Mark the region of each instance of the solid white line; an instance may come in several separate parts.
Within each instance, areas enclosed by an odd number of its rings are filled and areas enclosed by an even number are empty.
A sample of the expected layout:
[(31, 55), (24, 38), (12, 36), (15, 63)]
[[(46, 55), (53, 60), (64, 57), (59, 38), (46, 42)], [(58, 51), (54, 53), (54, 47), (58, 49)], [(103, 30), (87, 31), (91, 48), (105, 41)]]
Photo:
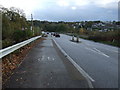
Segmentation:
[(95, 80), (84, 71), (76, 62), (71, 59), (70, 58), (71, 61), (76, 67), (80, 72), (82, 72), (83, 75), (87, 77), (93, 82), (95, 82)]
[[(65, 56), (68, 56), (66, 58), (68, 58), (68, 59), (83, 76), (83, 77), (85, 77), (86, 80), (86, 79), (90, 88), (93, 88), (92, 82), (95, 82), (95, 80), (87, 74), (60, 46), (60, 45), (57, 44), (57, 42), (53, 39), (54, 42), (61, 51)], [(91, 82), (91, 81), (93, 81)]]

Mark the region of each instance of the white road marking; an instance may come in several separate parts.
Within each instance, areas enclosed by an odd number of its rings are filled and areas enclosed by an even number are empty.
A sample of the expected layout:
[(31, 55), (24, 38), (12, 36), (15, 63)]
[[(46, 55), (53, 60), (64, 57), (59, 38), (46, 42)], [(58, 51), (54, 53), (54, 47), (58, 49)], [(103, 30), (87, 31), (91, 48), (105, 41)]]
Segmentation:
[[(90, 50), (96, 53), (103, 55), (104, 56), (109, 58), (110, 56), (109, 56), (100, 51), (101, 51), (95, 48), (94, 48), (95, 50), (91, 49), (91, 48), (85, 47), (86, 49)], [(96, 51), (95, 51), (96, 50)]]
[[(61, 51), (65, 56), (68, 56), (66, 58), (68, 58), (68, 59), (83, 76), (83, 77), (85, 77), (88, 82), (88, 84), (90, 88), (93, 88), (92, 82), (95, 82), (95, 80), (94, 79), (92, 79), (92, 77), (89, 76), (87, 73), (61, 48), (60, 45), (57, 44), (57, 42), (53, 39), (54, 42)], [(91, 81), (93, 81), (91, 82)]]
[(109, 58), (110, 56), (107, 55), (103, 53), (100, 53), (103, 55)]
[(88, 82), (89, 87), (92, 88), (93, 88), (93, 86), (91, 82), (91, 81), (94, 82), (96, 81), (92, 78), (92, 77), (87, 74), (89, 73), (87, 73), (74, 61), (71, 57), (67, 55), (65, 51), (63, 51), (67, 56), (68, 60), (70, 60), (70, 61), (76, 68), (86, 79)]
[[(50, 61), (54, 61), (55, 59), (56, 58), (51, 58), (47, 56), (46, 57), (44, 56), (40, 57), (42, 58), (38, 58), (38, 61), (48, 61), (46, 60)], [(45, 59), (46, 58), (48, 59)]]
[(95, 82), (95, 80), (84, 71), (76, 62), (72, 61), (78, 69), (79, 70), (84, 74), (85, 77), (85, 75), (93, 82)]
[(38, 58), (38, 61), (43, 61), (45, 56), (40, 57), (42, 58)]
[[(109, 51), (111, 51), (117, 53), (119, 52), (115, 50), (111, 50), (104, 48), (105, 49)], [(93, 45), (91, 44), (85, 43), (86, 45), (91, 46), (95, 46), (97, 45)], [(101, 47), (101, 46), (100, 45), (100, 47)]]
[(95, 48), (94, 48), (96, 51), (101, 52), (101, 51)]
[[(45, 57), (46, 56), (42, 56), (41, 59), (41, 61), (43, 61)], [(40, 61), (40, 60), (39, 59), (39, 61)]]
[(94, 50), (87, 47), (84, 47), (87, 49), (92, 51), (96, 53), (99, 53)]
[(105, 54), (99, 50), (95, 48), (93, 48), (101, 54), (107, 57), (111, 57)]

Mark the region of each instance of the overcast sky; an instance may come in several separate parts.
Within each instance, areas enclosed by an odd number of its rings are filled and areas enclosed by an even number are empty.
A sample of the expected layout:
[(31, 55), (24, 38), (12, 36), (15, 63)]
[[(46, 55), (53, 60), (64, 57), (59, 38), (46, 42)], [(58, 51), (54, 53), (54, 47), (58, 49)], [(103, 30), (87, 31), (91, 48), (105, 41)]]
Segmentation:
[(33, 14), (33, 18), (39, 20), (57, 21), (77, 21), (94, 20), (101, 20), (105, 21), (118, 20), (118, 1), (120, 0), (0, 0), (0, 5), (4, 5), (3, 6), (8, 8), (11, 7), (15, 7), (23, 9), (26, 14), (26, 18), (29, 19), (30, 19), (31, 12)]

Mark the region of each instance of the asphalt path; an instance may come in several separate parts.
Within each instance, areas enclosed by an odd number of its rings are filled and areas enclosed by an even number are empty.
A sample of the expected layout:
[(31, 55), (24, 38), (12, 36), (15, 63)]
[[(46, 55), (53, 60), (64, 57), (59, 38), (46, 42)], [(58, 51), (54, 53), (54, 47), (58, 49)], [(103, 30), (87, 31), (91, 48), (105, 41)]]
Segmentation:
[(77, 76), (72, 76), (74, 72), (68, 72), (72, 70), (72, 67), (69, 65), (67, 65), (70, 68), (66, 67), (66, 64), (63, 60), (66, 59), (60, 55), (58, 51), (55, 47), (53, 43), (52, 44), (52, 39), (53, 38), (49, 37), (44, 40), (36, 45), (27, 55), (22, 63), (19, 68), (16, 69), (14, 73), (11, 77), (3, 87), (6, 88), (88, 88), (87, 82), (83, 79), (79, 79), (75, 77)]
[(104, 44), (98, 43), (88, 40), (80, 39), (81, 42), (79, 43), (77, 43), (70, 41), (72, 37), (70, 36), (61, 34), (61, 36), (62, 37), (58, 38), (53, 37), (53, 38), (61, 47), (79, 66), (88, 74), (90, 79), (93, 84), (94, 87), (97, 88), (118, 88), (118, 54), (119, 56), (118, 48), (110, 45), (106, 45)]

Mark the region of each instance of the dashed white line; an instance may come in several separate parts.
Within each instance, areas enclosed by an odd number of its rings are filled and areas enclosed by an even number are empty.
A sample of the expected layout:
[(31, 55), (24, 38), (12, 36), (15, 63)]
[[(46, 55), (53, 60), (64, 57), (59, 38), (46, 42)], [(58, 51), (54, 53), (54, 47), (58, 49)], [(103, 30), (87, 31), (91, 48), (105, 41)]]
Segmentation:
[(107, 57), (111, 57), (105, 54), (99, 50), (95, 48), (93, 48), (101, 54)]
[[(90, 50), (96, 53), (103, 55), (104, 56), (109, 58), (110, 56), (109, 56), (100, 51), (101, 51), (95, 48), (94, 48), (95, 50), (91, 49), (91, 48), (85, 47), (86, 49)], [(96, 50), (96, 51), (95, 51)]]
[[(104, 48), (105, 49), (109, 51), (111, 51), (117, 53), (119, 52), (115, 50), (111, 50)], [(96, 46), (91, 44), (86, 43), (85, 42), (86, 45), (91, 46)]]
[(101, 52), (101, 51), (95, 48), (92, 48), (99, 52)]
[(85, 47), (87, 49), (92, 51), (96, 53), (99, 53), (94, 50), (86, 47)]

